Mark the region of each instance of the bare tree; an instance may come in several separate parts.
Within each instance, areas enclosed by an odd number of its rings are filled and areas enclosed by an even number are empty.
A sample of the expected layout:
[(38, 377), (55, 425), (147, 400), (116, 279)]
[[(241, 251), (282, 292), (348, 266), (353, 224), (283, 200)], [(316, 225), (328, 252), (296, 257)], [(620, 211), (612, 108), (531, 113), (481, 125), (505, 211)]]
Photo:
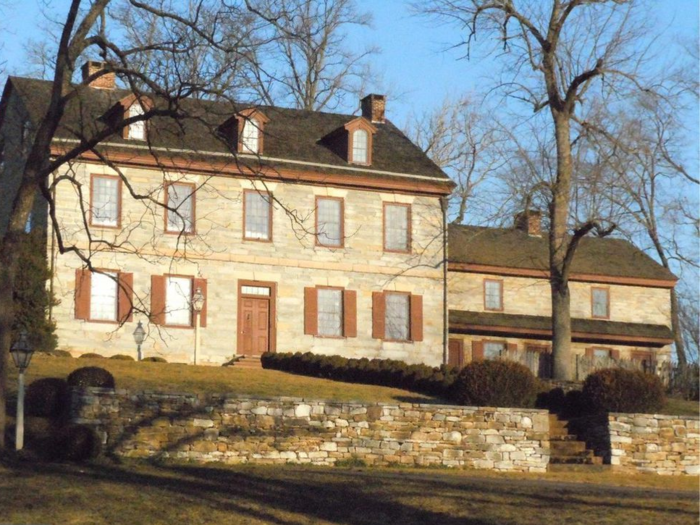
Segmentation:
[(469, 55), (479, 36), (486, 35), (480, 48), (489, 54), (497, 54), (503, 65), (503, 73), (498, 86), (511, 100), (523, 103), (536, 113), (547, 109), (554, 148), (554, 178), (548, 183), (549, 201), (549, 265), (552, 308), (554, 374), (557, 379), (573, 379), (575, 371), (571, 340), (569, 277), (572, 263), (579, 241), (593, 230), (600, 235), (610, 233), (610, 227), (594, 221), (571, 225), (570, 208), (574, 181), (574, 163), (572, 147), (575, 143), (577, 123), (586, 109), (593, 93), (620, 95), (643, 86), (641, 72), (646, 64), (648, 37), (652, 33), (638, 17), (635, 0), (614, 0), (433, 0), (415, 5), (419, 11), (454, 23), (467, 32), (462, 42)]

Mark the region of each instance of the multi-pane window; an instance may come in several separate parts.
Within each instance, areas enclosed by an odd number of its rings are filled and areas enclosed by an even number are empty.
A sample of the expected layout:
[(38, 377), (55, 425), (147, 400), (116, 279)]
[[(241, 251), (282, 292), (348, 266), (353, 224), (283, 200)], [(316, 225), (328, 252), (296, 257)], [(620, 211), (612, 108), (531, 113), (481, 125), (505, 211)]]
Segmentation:
[(252, 153), (256, 154), (259, 153), (260, 125), (257, 120), (250, 119), (246, 119), (243, 124), (242, 135), (241, 139), (242, 149), (244, 153)]
[(245, 239), (262, 240), (266, 241), (271, 239), (271, 197), (267, 194), (260, 193), (256, 191), (250, 191), (245, 193), (245, 202), (244, 235)]
[[(131, 139), (140, 140), (145, 140), (146, 136), (146, 125), (145, 121), (141, 120), (142, 121), (136, 121), (129, 125), (128, 137)], [(137, 102), (129, 107), (129, 118), (141, 116), (145, 113), (141, 105)]]
[(318, 335), (325, 336), (339, 337), (343, 335), (343, 290), (319, 288), (317, 291), (318, 311)]
[(505, 351), (506, 347), (505, 343), (501, 342), (484, 342), (484, 359), (496, 359), (500, 357)]
[(192, 322), (191, 308), (192, 290), (192, 280), (188, 277), (178, 277), (168, 276), (166, 279), (166, 309), (165, 316), (167, 325), (182, 326), (191, 326)]
[(594, 348), (593, 353), (593, 357), (596, 359), (608, 359), (611, 357), (611, 353), (609, 349), (605, 348)]
[(110, 272), (98, 273), (96, 272), (91, 274), (90, 305), (90, 319), (98, 321), (116, 321), (118, 304), (117, 301), (118, 295), (117, 274)]
[(167, 220), (167, 232), (179, 232), (190, 233), (194, 232), (194, 203), (195, 195), (193, 186), (189, 184), (173, 183), (167, 185), (167, 205), (169, 209), (166, 210)]
[(592, 288), (592, 316), (598, 318), (609, 318), (609, 290), (605, 288)]
[(409, 340), (410, 336), (410, 297), (408, 294), (386, 293), (385, 298), (385, 335), (386, 339), (404, 341)]
[(120, 193), (120, 181), (117, 177), (99, 176), (93, 176), (92, 183), (92, 195), (91, 206), (92, 224), (102, 226), (117, 227), (119, 223)]
[(487, 280), (484, 281), (485, 310), (503, 310), (502, 289), (503, 284), (502, 281), (496, 280)]
[(406, 205), (390, 204), (386, 204), (384, 210), (384, 250), (391, 251), (406, 252), (410, 250), (410, 206)]
[(343, 227), (342, 223), (343, 219), (343, 208), (341, 199), (331, 198), (318, 198), (317, 203), (317, 241), (319, 245), (325, 246), (338, 247), (342, 245), (343, 241)]
[(359, 129), (353, 132), (352, 141), (352, 163), (367, 164), (368, 162), (368, 156), (369, 136), (367, 131)]

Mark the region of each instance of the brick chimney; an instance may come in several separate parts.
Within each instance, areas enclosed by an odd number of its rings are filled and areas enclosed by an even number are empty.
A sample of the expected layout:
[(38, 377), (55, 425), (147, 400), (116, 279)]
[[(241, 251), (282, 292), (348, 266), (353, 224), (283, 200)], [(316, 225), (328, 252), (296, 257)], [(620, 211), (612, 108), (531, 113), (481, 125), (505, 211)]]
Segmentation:
[[(101, 89), (115, 89), (115, 72), (109, 72), (91, 81), (88, 85), (91, 87)], [(107, 68), (107, 64), (105, 62), (97, 61), (86, 61), (82, 67), (82, 72), (83, 82), (86, 82), (89, 77)]]
[(529, 209), (531, 210), (526, 210), (515, 215), (514, 228), (527, 233), (531, 236), (541, 236), (541, 220), (542, 216), (541, 211)]
[(385, 118), (386, 98), (384, 95), (370, 94), (361, 99), (361, 104), (362, 116), (374, 123), (385, 123)]

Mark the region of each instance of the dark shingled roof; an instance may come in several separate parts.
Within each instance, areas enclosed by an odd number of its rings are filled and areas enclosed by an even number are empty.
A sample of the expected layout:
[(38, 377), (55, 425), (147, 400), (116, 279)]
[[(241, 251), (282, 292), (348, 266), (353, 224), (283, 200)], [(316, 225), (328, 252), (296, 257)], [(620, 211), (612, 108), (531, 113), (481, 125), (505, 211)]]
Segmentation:
[[(455, 310), (449, 310), (449, 324), (451, 332), (503, 333), (504, 330), (489, 332), (488, 328), (527, 330), (538, 332), (545, 331), (551, 333), (551, 318), (544, 316), (532, 316), (485, 312), (478, 312)], [(576, 334), (575, 341), (584, 341), (588, 338), (577, 334), (595, 335), (597, 340), (605, 340), (605, 336), (609, 336), (614, 342), (615, 337), (621, 337), (664, 340), (667, 344), (672, 342), (672, 333), (669, 327), (662, 325), (635, 323), (616, 322), (601, 320), (572, 318), (572, 332)], [(467, 329), (466, 326), (477, 326), (485, 328), (479, 330)], [(543, 339), (542, 334), (534, 338)]]
[[(546, 232), (540, 237), (532, 236), (518, 229), (493, 228), (459, 225), (451, 225), (449, 229), (449, 262), (462, 263), (531, 270), (547, 270), (549, 254), (548, 240)], [(573, 261), (572, 273), (628, 278), (638, 278), (673, 281), (677, 278), (668, 270), (626, 240), (615, 238), (586, 237), (581, 240)]]
[[(360, 168), (363, 174), (373, 175), (373, 170), (421, 176), (451, 185), (449, 177), (435, 164), (392, 123), (378, 124), (373, 141), (372, 166), (365, 168), (350, 164), (320, 140), (352, 120), (357, 116), (265, 106), (254, 106), (270, 118), (264, 129), (264, 157), (331, 165), (331, 168), (316, 168), (315, 171), (334, 172), (333, 166), (338, 168), (337, 173), (352, 175), (353, 171), (339, 169), (349, 167)], [(185, 100), (180, 105), (192, 118), (177, 122), (169, 118), (155, 118), (149, 122), (149, 142), (155, 147), (192, 150), (200, 152), (230, 153), (227, 145), (212, 135), (212, 131), (241, 110), (253, 107), (249, 105), (236, 105), (227, 101), (218, 102), (198, 100)], [(56, 137), (75, 138), (70, 129), (79, 129), (88, 137), (106, 125), (97, 119), (131, 92), (124, 90), (86, 89), (82, 95), (69, 105)], [(50, 96), (51, 82), (14, 76), (8, 79), (25, 104), (33, 121), (40, 120)], [(135, 141), (112, 136), (108, 142), (133, 146)], [(298, 169), (310, 169), (300, 165), (289, 165)], [(284, 163), (275, 162), (275, 168)]]

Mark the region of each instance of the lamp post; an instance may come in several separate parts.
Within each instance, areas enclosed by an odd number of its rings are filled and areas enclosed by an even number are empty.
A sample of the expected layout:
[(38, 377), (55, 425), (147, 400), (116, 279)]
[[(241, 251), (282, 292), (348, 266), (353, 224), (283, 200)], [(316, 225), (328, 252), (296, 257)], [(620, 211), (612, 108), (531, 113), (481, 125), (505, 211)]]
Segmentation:
[(197, 287), (192, 298), (192, 305), (195, 315), (195, 340), (194, 359), (194, 363), (196, 366), (200, 347), (200, 334), (201, 312), (204, 306), (205, 298), (200, 287)]
[(137, 345), (137, 360), (140, 361), (142, 360), (141, 346), (145, 338), (146, 334), (141, 321), (139, 321), (137, 326), (133, 333), (134, 340)]
[(16, 441), (15, 439), (16, 450), (22, 450), (24, 442), (24, 399), (25, 395), (24, 380), (24, 373), (30, 363), (34, 351), (27, 340), (27, 333), (23, 331), (19, 334), (19, 339), (11, 346), (10, 350), (15, 366), (19, 369), (18, 382), (17, 409), (16, 420)]

